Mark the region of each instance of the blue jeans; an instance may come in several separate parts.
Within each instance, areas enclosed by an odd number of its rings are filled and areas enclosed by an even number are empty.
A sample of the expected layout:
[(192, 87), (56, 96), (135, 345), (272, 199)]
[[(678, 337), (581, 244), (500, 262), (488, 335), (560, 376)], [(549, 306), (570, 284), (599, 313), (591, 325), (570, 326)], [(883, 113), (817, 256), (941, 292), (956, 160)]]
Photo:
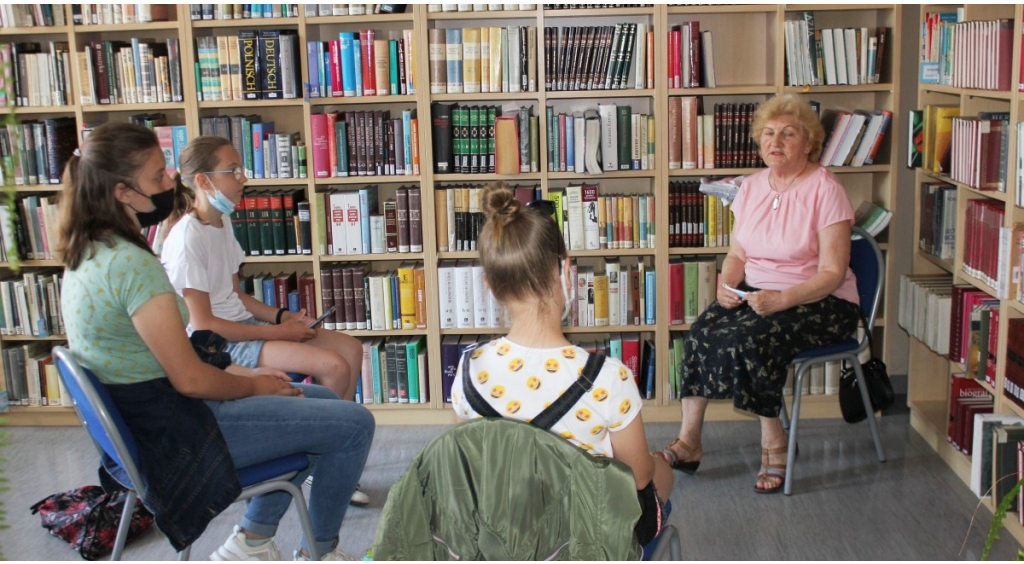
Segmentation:
[[(360, 405), (349, 401), (342, 401), (329, 389), (315, 385), (296, 385), (303, 389), (305, 397), (259, 396), (230, 401), (206, 401), (216, 418), (236, 467), (243, 467), (299, 452), (308, 453), (314, 479), (310, 493), (309, 508), (317, 549), (323, 555), (334, 548), (349, 501), (361, 476), (374, 434), (375, 422), (370, 412)], [(241, 525), (245, 529), (261, 536), (273, 536), (291, 501), (291, 497), (282, 491), (252, 498)], [(300, 487), (310, 470), (296, 476), (292, 481)], [(308, 552), (307, 539), (303, 539), (302, 545)]]

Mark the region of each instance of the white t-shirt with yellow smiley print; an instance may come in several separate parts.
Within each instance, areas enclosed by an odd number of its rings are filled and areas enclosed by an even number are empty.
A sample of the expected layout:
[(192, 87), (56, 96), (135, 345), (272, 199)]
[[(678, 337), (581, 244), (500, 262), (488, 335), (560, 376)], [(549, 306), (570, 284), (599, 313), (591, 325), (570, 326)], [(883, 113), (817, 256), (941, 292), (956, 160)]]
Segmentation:
[[(520, 346), (502, 337), (478, 346), (471, 354), (470, 376), (481, 394), (496, 411), (506, 418), (528, 421), (542, 412), (576, 381), (584, 368), (589, 355), (586, 350), (576, 346), (537, 349)], [(613, 453), (609, 434), (625, 428), (640, 412), (642, 401), (632, 372), (617, 359), (607, 357), (590, 393), (583, 395), (573, 408), (550, 429), (593, 455), (611, 457)], [(461, 361), (452, 388), (452, 405), (457, 415), (465, 420), (480, 417), (464, 397), (462, 380), (464, 368)]]

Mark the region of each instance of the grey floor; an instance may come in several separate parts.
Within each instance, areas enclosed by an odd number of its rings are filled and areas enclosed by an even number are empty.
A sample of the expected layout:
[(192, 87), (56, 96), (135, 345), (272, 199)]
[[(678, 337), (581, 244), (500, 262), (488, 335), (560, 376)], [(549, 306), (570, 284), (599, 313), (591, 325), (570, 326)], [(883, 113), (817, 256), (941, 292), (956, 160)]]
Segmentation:
[[(881, 427), (889, 462), (878, 464), (865, 424), (851, 426), (839, 421), (806, 421), (801, 435), (794, 496), (758, 495), (751, 491), (759, 462), (758, 433), (755, 422), (719, 422), (706, 425), (704, 463), (695, 477), (678, 476), (672, 499), (675, 509), (669, 520), (681, 530), (684, 559), (730, 560), (978, 560), (991, 514), (982, 508), (971, 526), (976, 501), (969, 490), (909, 427), (906, 413), (883, 417)], [(14, 560), (78, 560), (64, 542), (48, 535), (27, 507), (51, 493), (95, 482), (96, 455), (83, 430), (75, 428), (9, 428), (12, 444), (3, 452), (10, 489), (1, 494), (9, 528), (0, 532), (3, 557)], [(373, 500), (369, 508), (350, 508), (341, 531), (342, 545), (352, 553), (361, 553), (372, 543), (379, 515), (389, 488), (419, 450), (445, 427), (417, 426), (380, 426), (361, 484)], [(194, 548), (193, 557), (201, 560), (223, 542), (244, 508), (237, 503), (214, 521)], [(126, 549), (126, 560), (170, 560), (177, 556), (155, 527)], [(290, 510), (278, 532), (278, 542), (288, 556), (300, 537), (297, 519)], [(648, 435), (652, 447), (666, 445), (678, 428), (673, 424), (649, 424)], [(1014, 559), (1018, 546), (1007, 533), (993, 552), (993, 559)]]

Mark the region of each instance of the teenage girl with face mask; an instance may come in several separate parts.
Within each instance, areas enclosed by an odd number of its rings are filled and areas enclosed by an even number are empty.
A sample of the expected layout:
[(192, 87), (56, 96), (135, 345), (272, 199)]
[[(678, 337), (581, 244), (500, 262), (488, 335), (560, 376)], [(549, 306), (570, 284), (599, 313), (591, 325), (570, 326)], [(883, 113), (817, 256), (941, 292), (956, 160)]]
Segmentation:
[[(460, 420), (479, 418), (462, 392), (466, 374), (479, 393), (502, 417), (527, 421), (535, 417), (577, 380), (589, 357), (588, 351), (569, 342), (563, 333), (561, 322), (570, 309), (571, 283), (563, 237), (545, 205), (524, 206), (503, 182), (484, 187), (481, 200), (487, 218), (477, 241), (486, 282), (496, 299), (508, 309), (512, 323), (507, 335), (481, 345), (467, 357), (470, 366), (460, 363), (452, 389), (452, 405)], [(640, 410), (643, 403), (631, 371), (615, 358), (607, 358), (592, 387), (550, 430), (595, 456), (613, 457), (632, 468), (645, 518), (660, 519), (660, 509), (672, 489), (673, 477), (666, 460), (649, 452)]]

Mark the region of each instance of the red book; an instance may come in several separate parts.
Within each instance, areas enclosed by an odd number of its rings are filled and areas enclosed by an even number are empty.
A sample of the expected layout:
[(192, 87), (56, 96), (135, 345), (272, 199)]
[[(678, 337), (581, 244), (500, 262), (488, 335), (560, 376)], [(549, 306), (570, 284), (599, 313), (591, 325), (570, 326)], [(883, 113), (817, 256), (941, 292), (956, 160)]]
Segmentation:
[[(410, 233), (409, 210), (409, 190), (405, 187), (396, 189), (396, 219), (398, 246), (398, 252), (403, 253), (410, 252)], [(385, 220), (387, 224), (387, 218)]]
[(622, 333), (622, 363), (631, 370), (638, 385), (640, 376), (640, 344), (639, 333)]
[[(999, 308), (992, 308), (990, 311), (987, 348), (988, 350), (985, 372), (985, 379), (990, 385), (995, 386), (996, 364), (996, 355), (998, 348)], [(983, 347), (987, 344), (982, 343)]]
[(680, 70), (681, 61), (679, 55), (679, 51), (681, 39), (681, 30), (674, 29), (669, 32), (668, 41), (668, 57), (669, 61), (668, 68), (668, 84), (669, 88), (680, 88)]
[(298, 279), (300, 307), (306, 310), (307, 316), (315, 318), (318, 316), (316, 306), (316, 291), (315, 280), (312, 274), (304, 273)]
[(376, 96), (376, 76), (374, 50), (375, 30), (360, 30), (360, 44), (363, 51), (361, 60), (363, 77), (363, 96)]
[(274, 277), (274, 289), (278, 307), (287, 307), (288, 301), (288, 295), (296, 286), (296, 273), (283, 274)]
[(683, 77), (683, 80), (688, 80), (688, 86), (692, 88), (700, 87), (701, 71), (701, 34), (699, 20), (685, 22), (689, 29), (689, 33), (688, 37), (690, 42), (688, 51), (689, 59), (689, 69), (690, 73), (688, 77)]
[(366, 316), (367, 312), (365, 298), (366, 300), (364, 280), (366, 273), (363, 267), (357, 266), (351, 268), (352, 273), (354, 308), (356, 326), (356, 330), (367, 329)]
[(669, 262), (669, 312), (671, 325), (678, 325), (684, 323), (685, 312), (684, 309), (684, 283), (685, 277), (684, 270), (684, 266), (682, 262)]
[(998, 66), (995, 70), (996, 90), (1001, 91), (1010, 91), (1012, 67), (1013, 21), (1008, 19), (1003, 19), (993, 23), (996, 27), (996, 61)]
[(345, 320), (345, 329), (350, 330), (356, 329), (356, 310), (353, 271), (354, 267), (346, 267), (341, 269), (342, 277), (343, 301)]
[(962, 414), (957, 411), (961, 405), (958, 400), (969, 398), (991, 398), (991, 396), (977, 380), (967, 378), (962, 374), (953, 374), (951, 381), (950, 409), (947, 439), (950, 443), (954, 443), (957, 437), (957, 424), (958, 416)]
[(422, 197), (420, 188), (410, 188), (408, 193), (409, 217), (409, 231), (410, 251), (414, 253), (423, 252), (422, 221)]
[(331, 176), (330, 161), (330, 151), (328, 133), (328, 117), (324, 114), (311, 114), (310, 119), (311, 123), (312, 147), (312, 159), (314, 174), (314, 178), (327, 178)]
[(332, 284), (334, 300), (332, 305), (336, 306), (335, 315), (335, 329), (340, 330), (345, 330), (347, 321), (344, 298), (344, 285), (342, 267), (336, 267), (331, 269)]
[(336, 174), (339, 169), (337, 160), (338, 160), (336, 123), (339, 119), (339, 114), (334, 112), (330, 112), (326, 114), (326, 131), (328, 155), (328, 177), (336, 176)]
[(342, 81), (342, 70), (340, 58), (340, 40), (337, 39), (328, 41), (330, 61), (331, 67), (330, 71), (331, 75), (331, 97), (341, 97), (344, 95)]

